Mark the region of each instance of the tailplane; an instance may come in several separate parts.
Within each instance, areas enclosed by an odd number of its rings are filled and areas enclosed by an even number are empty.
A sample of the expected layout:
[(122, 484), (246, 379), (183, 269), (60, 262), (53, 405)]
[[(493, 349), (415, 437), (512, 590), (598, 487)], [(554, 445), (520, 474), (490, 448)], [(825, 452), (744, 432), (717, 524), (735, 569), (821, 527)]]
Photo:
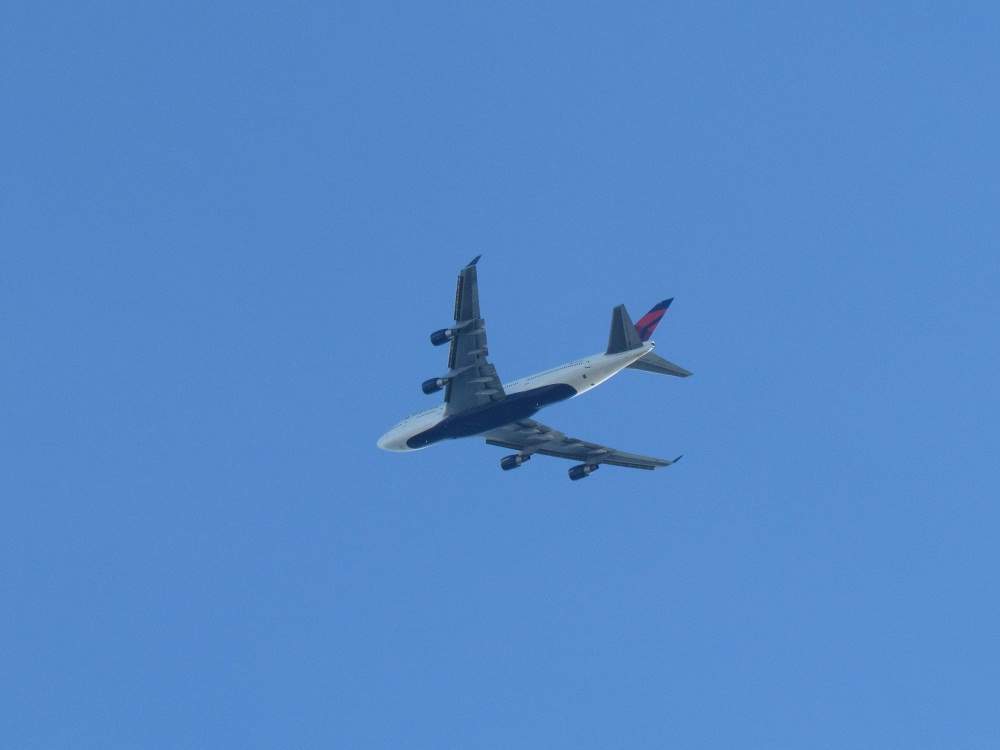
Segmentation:
[(642, 347), (642, 341), (624, 305), (619, 305), (613, 309), (607, 354), (615, 354)]
[[(616, 306), (613, 311), (607, 354), (614, 354), (642, 347), (650, 338), (674, 299), (670, 298), (659, 303), (641, 317), (637, 323), (633, 324), (624, 305)], [(628, 367), (655, 373), (683, 377), (692, 375), (690, 371), (649, 351), (637, 360), (628, 365)]]
[(646, 355), (628, 365), (627, 367), (655, 373), (684, 377), (689, 377), (692, 373), (684, 368), (668, 361), (649, 351)]

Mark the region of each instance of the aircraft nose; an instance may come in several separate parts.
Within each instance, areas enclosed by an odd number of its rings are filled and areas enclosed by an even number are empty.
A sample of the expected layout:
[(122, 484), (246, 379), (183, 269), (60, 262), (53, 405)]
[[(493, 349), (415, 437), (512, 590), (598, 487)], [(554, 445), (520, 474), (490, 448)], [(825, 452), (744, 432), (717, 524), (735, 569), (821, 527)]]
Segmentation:
[(399, 436), (395, 434), (395, 430), (390, 430), (390, 431), (381, 436), (377, 442), (378, 448), (388, 451), (399, 451), (404, 450)]

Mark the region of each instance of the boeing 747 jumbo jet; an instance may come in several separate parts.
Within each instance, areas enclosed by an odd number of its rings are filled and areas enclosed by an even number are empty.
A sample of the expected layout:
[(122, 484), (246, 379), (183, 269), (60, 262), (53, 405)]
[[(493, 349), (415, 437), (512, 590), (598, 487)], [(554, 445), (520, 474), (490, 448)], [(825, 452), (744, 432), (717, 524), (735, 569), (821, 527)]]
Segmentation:
[(671, 465), (674, 461), (627, 453), (571, 437), (529, 418), (543, 407), (588, 392), (626, 367), (685, 378), (692, 373), (652, 353), (655, 345), (649, 338), (673, 300), (669, 299), (656, 305), (634, 325), (623, 304), (613, 308), (608, 350), (502, 385), (493, 366), (488, 360), (485, 321), (480, 315), (477, 275), (478, 255), (458, 275), (453, 326), (433, 332), (429, 339), (436, 346), (451, 342), (447, 373), (423, 382), (422, 389), (428, 395), (444, 389), (444, 404), (407, 417), (381, 437), (376, 445), (384, 450), (402, 452), (422, 449), (445, 439), (480, 436), (489, 444), (517, 451), (501, 459), (500, 466), (504, 471), (517, 468), (537, 453), (581, 462), (569, 469), (570, 480), (584, 479), (603, 464), (650, 470)]

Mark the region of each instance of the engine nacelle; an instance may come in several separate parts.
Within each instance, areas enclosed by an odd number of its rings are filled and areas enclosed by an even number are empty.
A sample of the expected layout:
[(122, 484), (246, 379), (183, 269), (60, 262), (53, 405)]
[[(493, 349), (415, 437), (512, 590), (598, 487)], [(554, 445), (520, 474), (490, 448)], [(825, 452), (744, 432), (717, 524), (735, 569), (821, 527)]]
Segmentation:
[(431, 343), (435, 346), (443, 345), (453, 339), (455, 335), (455, 331), (452, 329), (441, 329), (431, 333), (430, 338)]
[(423, 382), (421, 387), (424, 393), (428, 395), (439, 391), (449, 382), (444, 378), (432, 378)]
[(515, 454), (501, 458), (500, 465), (502, 470), (507, 471), (517, 468), (530, 459), (530, 455)]
[(599, 468), (599, 464), (583, 464), (572, 467), (568, 471), (569, 478), (574, 481), (584, 478), (588, 476)]

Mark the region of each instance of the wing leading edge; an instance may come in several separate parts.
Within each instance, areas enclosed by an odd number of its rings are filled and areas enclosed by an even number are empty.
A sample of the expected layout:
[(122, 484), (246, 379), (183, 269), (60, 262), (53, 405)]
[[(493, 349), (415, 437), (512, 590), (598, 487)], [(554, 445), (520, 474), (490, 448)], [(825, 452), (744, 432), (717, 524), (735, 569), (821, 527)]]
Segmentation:
[(630, 468), (649, 470), (669, 466), (681, 458), (670, 460), (628, 453), (590, 442), (567, 436), (563, 433), (531, 419), (523, 419), (484, 434), (487, 444), (515, 450), (522, 456), (538, 454), (579, 461), (588, 465), (608, 464)]

